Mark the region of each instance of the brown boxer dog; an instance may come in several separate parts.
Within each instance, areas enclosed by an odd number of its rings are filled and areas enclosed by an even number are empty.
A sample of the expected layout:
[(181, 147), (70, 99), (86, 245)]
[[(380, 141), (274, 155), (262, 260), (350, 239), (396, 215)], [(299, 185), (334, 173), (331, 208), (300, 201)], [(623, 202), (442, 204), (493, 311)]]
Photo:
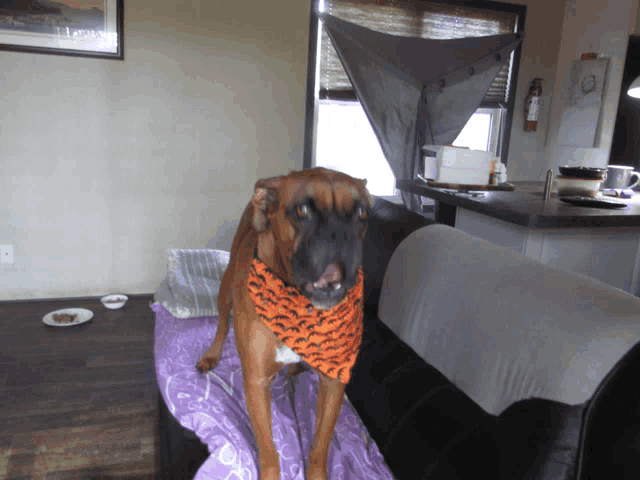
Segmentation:
[[(248, 412), (258, 448), (260, 480), (280, 479), (279, 458), (272, 437), (270, 384), (277, 373), (285, 364), (299, 362), (302, 358), (289, 348), (259, 316), (256, 304), (250, 296), (249, 279), (256, 258), (285, 283), (285, 289), (293, 287), (308, 302), (321, 311), (343, 306), (347, 293), (356, 290), (362, 259), (363, 241), (367, 227), (367, 215), (373, 201), (366, 188), (366, 181), (355, 179), (342, 173), (320, 168), (315, 168), (257, 181), (252, 199), (243, 214), (232, 244), (230, 263), (222, 278), (218, 299), (219, 323), (213, 343), (197, 364), (198, 371), (205, 372), (217, 366), (229, 328), (229, 319), (232, 308), (236, 343), (243, 370), (243, 382)], [(308, 480), (327, 479), (329, 446), (342, 405), (345, 387), (344, 376), (336, 378), (315, 368), (319, 381), (314, 440), (310, 452), (306, 476)], [(297, 365), (290, 365), (290, 374), (297, 371)]]

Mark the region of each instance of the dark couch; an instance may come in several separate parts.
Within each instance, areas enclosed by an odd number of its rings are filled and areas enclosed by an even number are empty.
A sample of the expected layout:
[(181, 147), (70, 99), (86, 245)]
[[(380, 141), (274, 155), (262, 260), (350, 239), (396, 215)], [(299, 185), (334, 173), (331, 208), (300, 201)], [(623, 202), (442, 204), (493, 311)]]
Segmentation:
[[(364, 249), (365, 291), (365, 316), (362, 346), (347, 388), (347, 394), (398, 480), (435, 479), (470, 479), (486, 475), (492, 478), (545, 479), (640, 478), (640, 389), (636, 378), (640, 361), (640, 348), (637, 344), (609, 371), (592, 396), (585, 402), (575, 405), (538, 398), (526, 398), (516, 402), (497, 414), (490, 414), (435, 367), (426, 362), (379, 318), (378, 307), (384, 276), (392, 254), (403, 240), (414, 231), (434, 222), (387, 201), (376, 199), (369, 225), (369, 232)], [(208, 455), (207, 449), (193, 433), (181, 427), (168, 411), (159, 394), (162, 479), (191, 478)]]

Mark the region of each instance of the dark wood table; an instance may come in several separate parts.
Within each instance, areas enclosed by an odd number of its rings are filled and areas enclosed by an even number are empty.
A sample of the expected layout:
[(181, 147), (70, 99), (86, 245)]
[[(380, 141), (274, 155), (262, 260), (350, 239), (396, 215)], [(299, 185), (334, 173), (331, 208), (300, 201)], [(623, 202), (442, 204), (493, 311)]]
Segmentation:
[(604, 209), (571, 205), (559, 200), (555, 193), (547, 202), (543, 198), (544, 182), (510, 182), (517, 188), (513, 192), (484, 192), (484, 196), (473, 196), (446, 189), (430, 187), (420, 180), (398, 180), (397, 189), (430, 198), (436, 200), (436, 221), (455, 227), (456, 209), (462, 208), (520, 226), (538, 228), (595, 227), (631, 227), (640, 226), (640, 194), (628, 200), (629, 205), (622, 209)]

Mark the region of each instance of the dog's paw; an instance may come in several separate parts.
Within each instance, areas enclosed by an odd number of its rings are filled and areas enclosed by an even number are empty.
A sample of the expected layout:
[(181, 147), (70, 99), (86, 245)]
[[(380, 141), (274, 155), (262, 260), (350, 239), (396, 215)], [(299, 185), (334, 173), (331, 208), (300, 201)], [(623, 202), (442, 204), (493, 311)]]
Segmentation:
[(328, 456), (320, 454), (321, 455), (314, 455), (314, 453), (310, 452), (308, 460), (308, 464), (305, 477), (306, 480), (328, 480)]
[(203, 356), (197, 364), (196, 367), (200, 373), (205, 373), (215, 368), (219, 361), (219, 357), (213, 357)]
[(308, 480), (328, 480), (328, 475), (326, 470), (318, 467), (310, 466), (307, 471), (307, 474), (305, 478)]
[(261, 468), (260, 475), (260, 480), (280, 480), (281, 476), (280, 477), (279, 467), (273, 467), (269, 468), (265, 468), (263, 471)]
[(280, 480), (281, 476), (280, 477), (279, 458), (276, 452), (275, 455), (269, 455), (268, 457), (259, 459), (259, 480)]

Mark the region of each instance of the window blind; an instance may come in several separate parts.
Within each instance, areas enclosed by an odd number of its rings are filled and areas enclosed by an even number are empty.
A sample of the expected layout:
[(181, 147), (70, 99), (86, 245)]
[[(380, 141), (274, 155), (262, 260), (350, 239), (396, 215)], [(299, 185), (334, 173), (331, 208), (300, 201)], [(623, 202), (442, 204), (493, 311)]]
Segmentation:
[[(513, 12), (493, 10), (458, 4), (449, 4), (418, 0), (401, 1), (397, 0), (325, 0), (324, 10), (338, 18), (387, 34), (435, 39), (450, 39), (513, 33), (516, 29), (517, 21), (517, 14)], [(355, 92), (326, 32), (322, 28), (320, 51), (320, 98), (331, 99), (356, 99)], [(505, 106), (509, 95), (509, 79), (512, 59), (503, 68), (497, 76), (484, 97), (481, 106)]]

